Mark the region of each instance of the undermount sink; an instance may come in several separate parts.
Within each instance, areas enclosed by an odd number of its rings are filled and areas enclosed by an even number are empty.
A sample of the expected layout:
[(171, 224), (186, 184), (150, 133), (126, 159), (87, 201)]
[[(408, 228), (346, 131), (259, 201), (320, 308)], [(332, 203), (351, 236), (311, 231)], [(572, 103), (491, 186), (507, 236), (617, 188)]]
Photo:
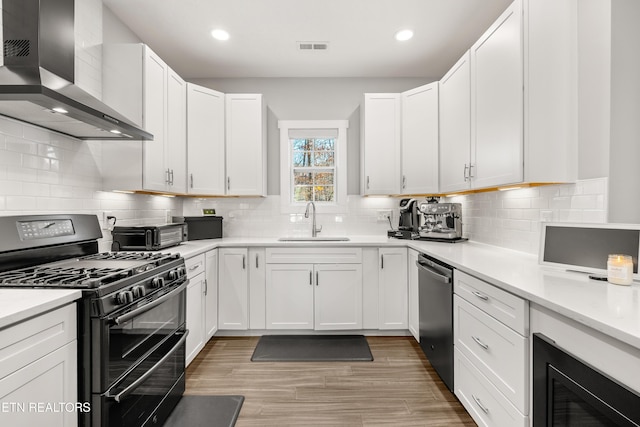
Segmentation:
[(351, 240), (347, 237), (342, 237), (319, 236), (315, 237), (284, 237), (278, 238), (278, 241), (282, 241), (287, 242), (285, 241), (296, 242), (305, 242), (320, 241), (324, 242), (341, 241), (347, 241)]

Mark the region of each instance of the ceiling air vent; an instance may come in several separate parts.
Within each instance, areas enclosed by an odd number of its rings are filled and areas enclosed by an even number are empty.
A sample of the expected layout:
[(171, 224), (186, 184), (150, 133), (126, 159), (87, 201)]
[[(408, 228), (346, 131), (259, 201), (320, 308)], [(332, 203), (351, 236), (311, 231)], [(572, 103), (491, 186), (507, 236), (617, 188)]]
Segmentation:
[(301, 41), (303, 42), (298, 42), (298, 50), (303, 51), (326, 51), (328, 48), (328, 42)]

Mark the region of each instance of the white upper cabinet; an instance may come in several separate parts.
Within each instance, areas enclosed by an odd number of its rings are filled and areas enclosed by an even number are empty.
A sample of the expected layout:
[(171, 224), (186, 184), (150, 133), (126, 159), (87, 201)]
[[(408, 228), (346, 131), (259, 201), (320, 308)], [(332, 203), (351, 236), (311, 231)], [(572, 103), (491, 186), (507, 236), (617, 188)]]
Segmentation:
[(262, 94), (226, 94), (226, 195), (266, 196), (266, 106)]
[(439, 82), (439, 114), (440, 134), (439, 147), (440, 163), (439, 167), (440, 183), (440, 192), (449, 192), (468, 189), (469, 185), (467, 175), (471, 154), (471, 120), (470, 111), (471, 103), (470, 96), (471, 92), (470, 59), (469, 52), (466, 52)]
[(361, 106), (361, 134), (362, 184), (363, 188), (362, 195), (380, 195), (401, 194), (401, 174), (400, 169), (401, 147), (401, 107), (400, 94), (392, 93), (366, 93)]
[(188, 194), (205, 195), (225, 195), (225, 94), (193, 84), (187, 83), (187, 154), (188, 158), (187, 189)]
[(186, 142), (186, 82), (176, 73), (172, 69), (168, 68), (167, 85), (167, 113), (166, 117), (167, 135), (165, 147), (165, 164), (169, 170), (169, 190), (174, 193), (186, 193), (186, 151), (187, 147)]
[(471, 159), (468, 174), (472, 187), (479, 188), (519, 182), (523, 181), (523, 73), (522, 8), (520, 1), (515, 1), (509, 7), (470, 49), (471, 61), (471, 131), (472, 136)]
[(576, 31), (577, 7), (575, 0), (515, 0), (483, 35), (440, 81), (440, 193), (528, 182), (569, 182), (576, 179), (577, 145), (577, 67), (576, 63), (577, 41)]
[(149, 47), (142, 44), (104, 44), (103, 49), (103, 101), (155, 136), (153, 141), (112, 141), (108, 144), (103, 144), (103, 168), (114, 172), (103, 175), (105, 189), (178, 193), (186, 193), (186, 83), (174, 72)]
[(401, 160), (401, 194), (419, 194), (438, 193), (438, 139), (439, 135), (438, 112), (438, 83), (434, 82), (405, 92), (401, 94), (402, 151)]

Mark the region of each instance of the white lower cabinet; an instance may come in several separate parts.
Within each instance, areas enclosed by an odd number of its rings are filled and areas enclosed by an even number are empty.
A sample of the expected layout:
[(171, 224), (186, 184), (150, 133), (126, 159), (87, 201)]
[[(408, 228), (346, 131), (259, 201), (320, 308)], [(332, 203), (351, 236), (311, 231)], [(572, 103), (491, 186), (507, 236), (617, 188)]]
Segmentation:
[(477, 423), (484, 426), (509, 426), (528, 425), (529, 403), (529, 307), (527, 301), (461, 271), (455, 269), (454, 274), (454, 384), (454, 392)]
[(206, 272), (205, 285), (205, 311), (204, 315), (205, 321), (205, 337), (207, 341), (217, 332), (218, 328), (218, 250), (214, 249), (205, 253), (205, 268)]
[(185, 261), (189, 281), (186, 294), (186, 326), (189, 332), (186, 342), (186, 365), (188, 366), (218, 329), (217, 317), (218, 307), (218, 250), (214, 249), (187, 259)]
[(314, 329), (314, 315), (313, 311), (314, 305), (313, 264), (268, 264), (266, 274), (266, 329)]
[(265, 248), (249, 248), (248, 253), (249, 285), (249, 329), (255, 329), (262, 330), (266, 329), (266, 316), (265, 312), (266, 308), (265, 297), (266, 266), (265, 261)]
[(519, 412), (493, 385), (489, 380), (480, 373), (466, 356), (456, 348), (454, 352), (454, 369), (455, 381), (454, 392), (465, 408), (479, 426), (516, 427), (523, 427), (528, 426), (528, 418)]
[(205, 344), (203, 319), (204, 313), (204, 293), (205, 283), (204, 272), (193, 278), (190, 278), (186, 296), (187, 301), (186, 308), (186, 327), (189, 332), (186, 342), (186, 365), (188, 366)]
[[(362, 328), (362, 279), (361, 248), (345, 248), (338, 251), (327, 248), (268, 248), (266, 255), (266, 329), (354, 330)], [(339, 263), (341, 259), (349, 262)], [(312, 258), (316, 263), (308, 262)]]
[(407, 248), (402, 248), (381, 248), (377, 251), (379, 255), (378, 262), (379, 288), (379, 311), (378, 315), (379, 323), (379, 329), (408, 329), (408, 292), (407, 269)]
[(219, 252), (218, 309), (218, 324), (219, 330), (247, 330), (249, 325), (249, 288), (248, 283), (249, 277), (248, 262), (248, 248), (220, 248)]
[[(59, 406), (65, 403), (75, 404), (77, 400), (77, 361), (76, 316), (75, 303), (4, 329), (0, 331), (0, 352), (2, 359), (0, 370), (0, 402), (10, 403), (14, 404), (13, 409), (2, 412), (0, 417), (2, 426), (29, 426), (42, 425), (58, 427), (72, 427), (78, 424), (77, 411), (67, 411)], [(45, 407), (32, 407), (35, 405), (52, 405), (52, 409), (47, 411)]]

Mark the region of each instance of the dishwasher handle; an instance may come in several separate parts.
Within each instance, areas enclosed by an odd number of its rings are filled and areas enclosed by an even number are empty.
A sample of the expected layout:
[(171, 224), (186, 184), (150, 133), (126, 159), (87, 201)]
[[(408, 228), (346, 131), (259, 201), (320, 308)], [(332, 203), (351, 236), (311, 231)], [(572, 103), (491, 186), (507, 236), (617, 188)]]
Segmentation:
[(420, 268), (425, 272), (429, 274), (435, 279), (441, 282), (446, 284), (451, 283), (451, 281), (452, 277), (450, 276), (441, 274), (428, 266), (419, 262), (420, 261), (416, 261), (416, 265)]

